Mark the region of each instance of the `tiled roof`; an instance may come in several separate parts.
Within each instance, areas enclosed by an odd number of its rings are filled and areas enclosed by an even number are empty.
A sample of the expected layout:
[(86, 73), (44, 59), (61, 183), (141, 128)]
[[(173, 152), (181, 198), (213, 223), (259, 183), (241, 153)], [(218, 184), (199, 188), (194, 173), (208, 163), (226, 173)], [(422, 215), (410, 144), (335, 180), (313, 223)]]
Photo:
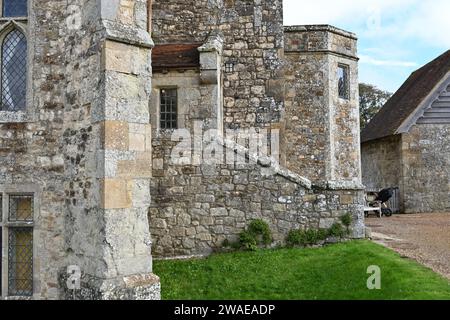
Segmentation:
[(417, 108), (439, 83), (450, 70), (450, 50), (449, 50), (431, 62), (414, 72), (402, 86), (375, 116), (363, 131), (361, 135), (361, 141), (366, 142), (396, 134), (397, 131), (402, 124)]
[(153, 48), (152, 55), (152, 66), (154, 71), (159, 71), (167, 69), (183, 69), (198, 68), (200, 63), (199, 60), (199, 53), (197, 49), (202, 45), (193, 43), (191, 44), (169, 44), (157, 45)]

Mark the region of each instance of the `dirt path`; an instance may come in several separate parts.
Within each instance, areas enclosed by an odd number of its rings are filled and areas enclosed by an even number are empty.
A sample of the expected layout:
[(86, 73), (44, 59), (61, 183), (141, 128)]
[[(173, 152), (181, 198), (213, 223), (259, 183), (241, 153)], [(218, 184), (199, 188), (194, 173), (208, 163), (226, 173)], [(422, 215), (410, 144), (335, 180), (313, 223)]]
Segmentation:
[(396, 215), (390, 218), (383, 217), (382, 220), (373, 216), (366, 219), (366, 225), (372, 230), (372, 239), (376, 242), (391, 248), (406, 257), (414, 259), (450, 279), (450, 213), (441, 213), (437, 214)]

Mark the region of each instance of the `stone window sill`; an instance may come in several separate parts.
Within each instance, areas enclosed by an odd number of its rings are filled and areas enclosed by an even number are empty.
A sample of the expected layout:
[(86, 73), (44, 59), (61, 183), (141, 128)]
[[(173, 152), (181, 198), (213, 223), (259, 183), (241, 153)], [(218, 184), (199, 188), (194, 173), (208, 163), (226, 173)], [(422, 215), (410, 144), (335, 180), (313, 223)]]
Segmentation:
[(26, 112), (21, 111), (17, 112), (4, 111), (0, 111), (0, 123), (23, 123), (30, 122), (30, 117), (28, 113)]

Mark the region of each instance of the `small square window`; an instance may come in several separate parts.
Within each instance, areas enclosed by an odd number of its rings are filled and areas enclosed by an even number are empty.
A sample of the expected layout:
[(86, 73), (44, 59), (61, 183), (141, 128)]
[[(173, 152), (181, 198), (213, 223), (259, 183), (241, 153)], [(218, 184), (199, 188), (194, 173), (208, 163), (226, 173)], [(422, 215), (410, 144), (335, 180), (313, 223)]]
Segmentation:
[(234, 71), (234, 63), (230, 62), (231, 63), (226, 63), (225, 66), (225, 72), (228, 73), (233, 73)]
[(33, 221), (33, 210), (34, 205), (33, 200), (33, 195), (11, 195), (9, 198), (9, 221)]
[(160, 129), (177, 129), (178, 125), (177, 124), (178, 113), (177, 89), (160, 89)]
[(28, 0), (3, 0), (2, 16), (5, 17), (24, 17), (28, 16), (27, 9), (27, 4)]
[(339, 65), (338, 68), (338, 86), (339, 98), (348, 100), (350, 96), (349, 79), (349, 67), (345, 65)]

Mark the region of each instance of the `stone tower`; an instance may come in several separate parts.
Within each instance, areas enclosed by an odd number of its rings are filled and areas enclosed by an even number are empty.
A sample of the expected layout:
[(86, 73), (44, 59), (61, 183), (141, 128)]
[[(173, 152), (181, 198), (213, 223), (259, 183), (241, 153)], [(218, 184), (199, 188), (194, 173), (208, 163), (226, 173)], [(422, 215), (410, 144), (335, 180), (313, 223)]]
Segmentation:
[[(148, 0), (29, 0), (27, 17), (13, 15), (0, 21), (2, 31), (17, 28), (26, 36), (28, 48), (27, 103), (20, 110), (0, 111), (0, 200), (3, 210), (2, 229), (4, 257), (2, 261), (2, 296), (30, 296), (43, 299), (75, 298), (80, 299), (159, 299), (159, 279), (152, 274), (151, 242), (147, 215), (151, 170), (151, 135), (148, 105), (151, 83), (151, 50), (153, 43), (149, 34)], [(16, 244), (29, 248), (27, 261), (22, 261), (21, 278), (27, 278), (21, 284), (15, 280), (18, 272), (12, 263)], [(10, 222), (18, 206), (29, 215), (26, 221)], [(67, 278), (73, 275), (74, 285), (67, 284)], [(15, 225), (23, 225), (19, 230)], [(78, 275), (81, 279), (78, 287)]]
[(361, 171), (360, 162), (358, 64), (356, 35), (327, 25), (317, 25), (285, 27), (286, 94), (285, 99), (286, 103), (282, 151), (284, 163), (288, 169), (305, 175), (317, 184), (330, 187), (361, 188)]

